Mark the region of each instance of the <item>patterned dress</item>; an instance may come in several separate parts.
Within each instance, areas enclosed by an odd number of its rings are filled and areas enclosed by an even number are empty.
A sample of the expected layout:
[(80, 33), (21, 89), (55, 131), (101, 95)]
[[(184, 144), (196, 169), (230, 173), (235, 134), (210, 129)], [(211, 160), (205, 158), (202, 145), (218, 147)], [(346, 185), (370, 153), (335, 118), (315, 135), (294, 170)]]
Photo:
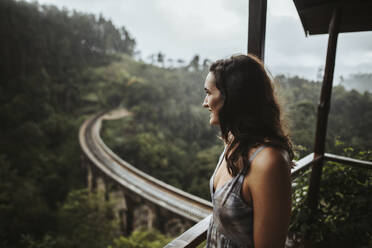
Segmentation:
[[(208, 248), (226, 248), (244, 247), (251, 248), (254, 246), (253, 241), (253, 208), (244, 201), (240, 193), (243, 181), (249, 167), (247, 166), (237, 175), (221, 187), (214, 192), (214, 188), (213, 184), (215, 175), (223, 160), (225, 151), (223, 151), (215, 170), (210, 180), (210, 189), (213, 206), (213, 215), (209, 224), (206, 246)], [(260, 146), (250, 158), (248, 163), (251, 163), (256, 156), (265, 146)]]

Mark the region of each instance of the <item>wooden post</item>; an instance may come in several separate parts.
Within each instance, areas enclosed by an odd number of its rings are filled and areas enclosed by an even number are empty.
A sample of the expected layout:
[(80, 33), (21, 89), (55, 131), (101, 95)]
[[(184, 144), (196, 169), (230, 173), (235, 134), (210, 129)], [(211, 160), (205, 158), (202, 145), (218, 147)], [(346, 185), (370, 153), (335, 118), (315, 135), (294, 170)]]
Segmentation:
[[(333, 77), (334, 71), (337, 42), (339, 30), (340, 16), (341, 14), (339, 8), (334, 8), (329, 27), (329, 36), (325, 69), (319, 105), (318, 106), (317, 122), (314, 152), (314, 158), (324, 157), (328, 116), (330, 108), (330, 103), (332, 91)], [(310, 182), (308, 196), (308, 202), (309, 206), (312, 211), (316, 210), (318, 203), (318, 196), (323, 163), (323, 159), (321, 159), (313, 164), (310, 178)]]
[(267, 0), (249, 0), (249, 7), (248, 28), (248, 45), (247, 49), (248, 53), (253, 54), (260, 58), (264, 62), (265, 44), (266, 22)]

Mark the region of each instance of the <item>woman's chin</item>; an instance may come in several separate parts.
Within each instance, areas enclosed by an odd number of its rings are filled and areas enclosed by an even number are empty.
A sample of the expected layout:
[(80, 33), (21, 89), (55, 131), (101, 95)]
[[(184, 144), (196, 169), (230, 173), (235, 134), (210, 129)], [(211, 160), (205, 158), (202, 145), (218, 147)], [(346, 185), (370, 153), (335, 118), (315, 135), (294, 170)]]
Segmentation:
[(211, 118), (210, 121), (210, 125), (215, 126), (215, 125), (219, 125), (219, 124), (218, 120), (216, 120), (213, 118)]

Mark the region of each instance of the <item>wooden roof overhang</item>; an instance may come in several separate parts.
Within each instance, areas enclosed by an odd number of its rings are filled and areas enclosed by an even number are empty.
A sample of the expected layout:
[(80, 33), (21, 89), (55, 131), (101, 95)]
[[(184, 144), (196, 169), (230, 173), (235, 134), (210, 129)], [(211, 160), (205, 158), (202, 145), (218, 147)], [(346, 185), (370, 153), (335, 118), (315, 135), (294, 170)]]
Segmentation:
[(338, 30), (339, 33), (345, 32), (372, 31), (372, 0), (293, 0), (296, 7), (306, 35), (326, 34), (329, 33), (329, 25), (334, 9), (338, 8), (342, 10), (342, 16), (341, 14)]

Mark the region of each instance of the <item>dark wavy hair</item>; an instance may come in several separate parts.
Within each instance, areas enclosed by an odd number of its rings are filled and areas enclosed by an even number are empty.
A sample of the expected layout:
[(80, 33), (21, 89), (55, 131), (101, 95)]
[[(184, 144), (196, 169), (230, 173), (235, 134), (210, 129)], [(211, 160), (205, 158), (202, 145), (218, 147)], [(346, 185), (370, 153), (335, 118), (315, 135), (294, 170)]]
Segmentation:
[(288, 152), (289, 157), (289, 161), (292, 167), (293, 152), (291, 142), (285, 131), (283, 122), (281, 118), (281, 111), (278, 102), (274, 93), (273, 82), (266, 70), (261, 60), (253, 55), (250, 54), (246, 55), (236, 55), (226, 59), (218, 60), (210, 66), (210, 71), (214, 74), (216, 81), (216, 86), (221, 93), (224, 99), (224, 103), (218, 114), (222, 138), (227, 145), (227, 149), (225, 153), (225, 158), (227, 162), (227, 167), (230, 175), (235, 176), (239, 173), (239, 168), (238, 163), (243, 163), (243, 166), (249, 166), (248, 152), (252, 148), (262, 145), (278, 147)]

